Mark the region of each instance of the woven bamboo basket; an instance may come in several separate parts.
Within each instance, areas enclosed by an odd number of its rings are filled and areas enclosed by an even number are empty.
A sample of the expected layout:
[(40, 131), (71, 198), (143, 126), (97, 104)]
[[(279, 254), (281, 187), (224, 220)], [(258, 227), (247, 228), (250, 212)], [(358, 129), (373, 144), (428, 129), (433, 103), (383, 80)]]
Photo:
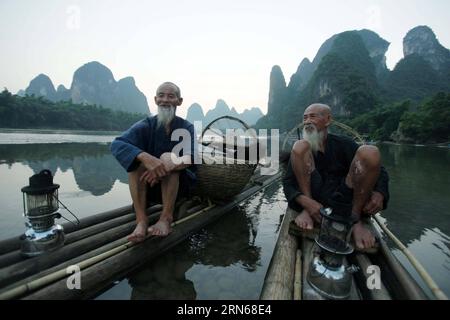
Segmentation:
[[(194, 194), (221, 201), (227, 200), (239, 194), (249, 182), (257, 166), (257, 164), (244, 159), (240, 159), (230, 158), (226, 153), (212, 156), (206, 152), (201, 152), (202, 160), (202, 164), (197, 165), (197, 182)], [(248, 125), (239, 119), (229, 116), (225, 116), (216, 119), (207, 126), (203, 131), (199, 142), (204, 146), (209, 146), (205, 141), (205, 133), (218, 121), (225, 119), (230, 120), (241, 125), (245, 130), (250, 129)]]

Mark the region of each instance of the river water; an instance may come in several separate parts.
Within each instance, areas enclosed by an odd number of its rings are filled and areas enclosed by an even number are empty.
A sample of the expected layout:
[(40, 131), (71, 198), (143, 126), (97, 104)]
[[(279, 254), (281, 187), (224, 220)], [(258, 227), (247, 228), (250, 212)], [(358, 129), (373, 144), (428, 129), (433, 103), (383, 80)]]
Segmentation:
[[(123, 279), (117, 279), (110, 289), (99, 295), (98, 299), (258, 299), (273, 250), (286, 204), (280, 183), (276, 183), (241, 203), (237, 208), (197, 233), (164, 255)], [(0, 233), (0, 240), (24, 233), (24, 226), (21, 188), (28, 184), (28, 178), (43, 169), (50, 169), (55, 175), (54, 182), (60, 184), (59, 199), (80, 218), (104, 211), (130, 204), (126, 173), (109, 153), (109, 144), (114, 136), (110, 134), (80, 134), (76, 132), (42, 132), (36, 133), (7, 131), (0, 134)], [(419, 260), (445, 293), (450, 297), (450, 158), (450, 148), (406, 146), (384, 144), (379, 146), (382, 154), (383, 163), (390, 175), (391, 200), (388, 209), (382, 214), (388, 226)], [(391, 244), (395, 254), (421, 285), (425, 287), (402, 253)], [(72, 218), (64, 209), (60, 211), (65, 217)]]

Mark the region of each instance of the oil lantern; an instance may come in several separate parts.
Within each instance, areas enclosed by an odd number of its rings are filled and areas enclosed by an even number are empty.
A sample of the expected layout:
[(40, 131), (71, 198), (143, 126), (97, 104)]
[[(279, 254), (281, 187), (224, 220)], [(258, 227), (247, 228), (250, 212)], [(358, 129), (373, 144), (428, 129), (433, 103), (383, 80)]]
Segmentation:
[(55, 223), (55, 219), (61, 217), (58, 211), (59, 207), (58, 193), (59, 185), (53, 183), (53, 178), (50, 170), (43, 170), (29, 178), (29, 185), (21, 189), (23, 196), (24, 216), (27, 220), (25, 224), (27, 228), (21, 247), (23, 255), (31, 257), (39, 255), (45, 252), (52, 251), (64, 245), (64, 232), (62, 226)]

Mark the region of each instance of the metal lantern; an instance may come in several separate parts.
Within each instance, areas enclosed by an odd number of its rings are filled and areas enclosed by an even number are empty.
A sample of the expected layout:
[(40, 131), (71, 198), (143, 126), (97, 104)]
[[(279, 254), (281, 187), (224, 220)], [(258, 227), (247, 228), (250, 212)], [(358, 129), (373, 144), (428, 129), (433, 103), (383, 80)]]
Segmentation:
[(340, 210), (334, 210), (330, 208), (321, 208), (322, 221), (320, 232), (316, 240), (315, 252), (308, 271), (307, 280), (312, 287), (323, 296), (330, 299), (346, 299), (349, 297), (352, 283), (351, 270), (344, 265), (344, 258), (353, 252), (353, 248), (349, 243), (351, 235), (352, 227), (355, 221), (350, 214), (345, 214)]
[(28, 220), (25, 224), (27, 228), (22, 244), (21, 250), (24, 255), (29, 256), (36, 256), (48, 251), (56, 249), (60, 247), (64, 244), (64, 234), (62, 226), (55, 224), (54, 220), (61, 217), (58, 211), (59, 207), (58, 192), (59, 185), (53, 183), (52, 173), (48, 170), (43, 170), (38, 174), (33, 175), (29, 180), (29, 186), (24, 187), (20, 190), (23, 192), (24, 215)]

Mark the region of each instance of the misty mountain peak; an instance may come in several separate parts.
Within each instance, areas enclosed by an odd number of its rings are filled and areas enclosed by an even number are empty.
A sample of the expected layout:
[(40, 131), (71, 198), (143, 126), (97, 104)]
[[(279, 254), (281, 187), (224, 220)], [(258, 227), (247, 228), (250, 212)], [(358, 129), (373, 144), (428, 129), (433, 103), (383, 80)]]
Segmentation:
[(277, 87), (286, 87), (286, 83), (285, 78), (281, 69), (280, 66), (276, 65), (272, 67), (272, 68), (270, 76), (270, 84)]
[(381, 37), (376, 33), (373, 31), (367, 29), (363, 29), (358, 31), (358, 33), (363, 40), (364, 43), (368, 51), (371, 58), (382, 55), (384, 56), (384, 55), (387, 51), (390, 45), (390, 43)]
[(218, 99), (216, 103), (215, 110), (218, 112), (229, 112), (230, 110), (229, 106), (228, 106), (224, 100), (220, 99)]
[(193, 103), (188, 109), (186, 119), (192, 123), (194, 124), (197, 121), (203, 121), (204, 117), (204, 113), (202, 107), (197, 103)]
[(97, 86), (104, 84), (111, 84), (115, 82), (114, 77), (110, 69), (105, 66), (97, 61), (93, 61), (85, 64), (76, 70), (73, 77), (73, 82), (76, 83), (80, 81), (85, 83), (89, 83)]
[(59, 86), (58, 84), (57, 91), (58, 92), (62, 92), (68, 90), (64, 85), (60, 84)]
[(274, 65), (272, 69), (270, 75), (269, 99), (269, 113), (275, 105), (277, 105), (280, 100), (284, 100), (285, 93), (286, 89), (286, 83), (285, 78), (281, 69), (278, 65)]
[(126, 77), (118, 81), (118, 84), (122, 84), (122, 85), (131, 87), (135, 86), (135, 81), (133, 77)]
[(110, 69), (97, 61), (93, 61), (85, 64), (75, 71), (70, 89), (65, 88), (63, 85), (59, 85), (56, 91), (52, 82), (48, 76), (41, 74), (32, 80), (26, 90), (26, 94), (40, 96), (52, 101), (66, 101), (71, 100), (75, 103), (82, 103), (99, 105), (114, 110), (118, 110), (135, 113), (148, 114), (149, 109), (146, 97), (136, 86), (135, 81), (133, 77), (126, 77), (116, 82)]
[[(207, 125), (212, 121), (222, 116), (231, 116), (236, 117), (246, 122), (250, 126), (255, 124), (263, 115), (260, 109), (256, 107), (251, 108), (250, 110), (246, 110), (242, 113), (238, 113), (234, 107), (230, 109), (224, 100), (219, 99), (216, 104), (215, 108), (211, 109), (204, 115), (202, 108), (198, 103), (195, 103), (190, 106), (188, 110), (186, 119), (194, 124), (195, 121), (201, 121), (205, 127)], [(198, 130), (198, 128), (195, 129)]]
[(450, 66), (450, 51), (441, 45), (435, 35), (432, 29), (427, 26), (418, 26), (408, 32), (403, 41), (403, 49), (405, 57), (415, 54), (421, 57), (425, 60), (430, 63), (434, 70), (442, 71)]
[(49, 100), (54, 101), (54, 100), (56, 96), (56, 91), (54, 86), (50, 78), (46, 75), (41, 73), (32, 80), (31, 81), (28, 87), (26, 88), (25, 93), (28, 95), (42, 96), (48, 99)]
[[(432, 47), (438, 45), (439, 43), (434, 33), (430, 27), (426, 26), (417, 26), (409, 31), (404, 38), (404, 44), (413, 44), (420, 41), (423, 47)], [(416, 52), (411, 52), (416, 48), (412, 47), (408, 47), (404, 49), (405, 56)]]

